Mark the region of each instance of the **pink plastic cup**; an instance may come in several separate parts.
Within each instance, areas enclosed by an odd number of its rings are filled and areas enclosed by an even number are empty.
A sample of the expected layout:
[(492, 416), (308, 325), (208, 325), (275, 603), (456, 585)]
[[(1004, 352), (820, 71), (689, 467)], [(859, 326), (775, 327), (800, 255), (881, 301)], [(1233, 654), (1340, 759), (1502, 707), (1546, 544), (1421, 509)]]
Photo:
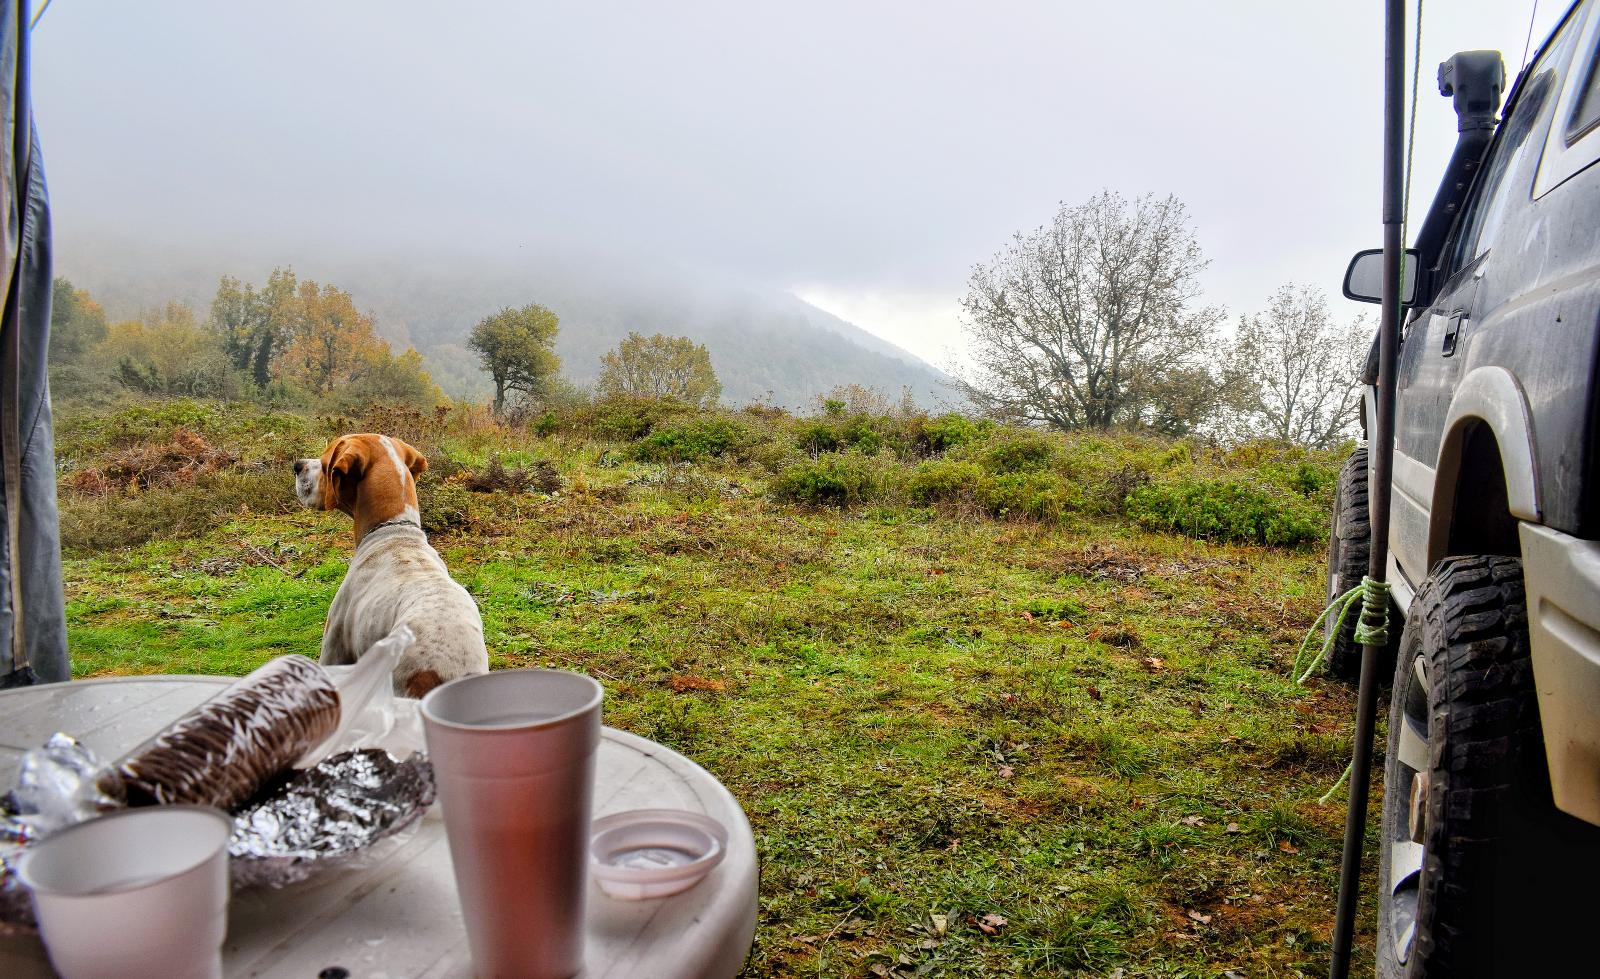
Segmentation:
[(582, 970), (589, 831), (603, 689), (593, 678), (565, 671), (530, 669), (503, 671), (457, 679), (433, 690), (422, 701), (421, 708), (475, 972), (482, 979), (567, 979)]

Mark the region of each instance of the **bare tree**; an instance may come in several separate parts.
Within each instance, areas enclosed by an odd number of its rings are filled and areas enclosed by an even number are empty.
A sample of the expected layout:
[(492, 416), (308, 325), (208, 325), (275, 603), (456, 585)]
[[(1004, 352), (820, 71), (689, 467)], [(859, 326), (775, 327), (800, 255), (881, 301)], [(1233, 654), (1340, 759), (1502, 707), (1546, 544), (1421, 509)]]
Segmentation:
[(960, 380), (965, 393), (979, 407), (1005, 418), (1047, 424), (1062, 429), (1143, 426), (1165, 378), (1182, 375), (1186, 386), (1195, 378), (1222, 311), (1194, 305), (1200, 293), (1198, 277), (1207, 265), (1180, 200), (1147, 195), (1131, 201), (1106, 190), (1083, 204), (1061, 207), (1051, 223), (1030, 233), (1021, 233), (987, 265), (975, 266), (962, 304), (976, 367)]
[(1315, 448), (1327, 448), (1350, 435), (1359, 416), (1361, 401), (1357, 383), (1374, 331), (1361, 317), (1346, 326), (1335, 323), (1322, 290), (1287, 283), (1272, 295), (1264, 312), (1242, 318), (1228, 359), (1229, 399), (1234, 408), (1229, 427), (1239, 437), (1267, 437)]

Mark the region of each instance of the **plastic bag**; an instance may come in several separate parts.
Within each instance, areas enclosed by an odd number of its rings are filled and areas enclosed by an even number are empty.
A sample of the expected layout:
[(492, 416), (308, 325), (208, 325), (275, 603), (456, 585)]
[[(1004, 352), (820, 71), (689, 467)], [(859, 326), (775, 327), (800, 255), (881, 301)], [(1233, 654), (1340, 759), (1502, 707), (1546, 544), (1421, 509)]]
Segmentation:
[(326, 741), (296, 762), (295, 768), (305, 769), (312, 767), (331, 755), (361, 748), (385, 747), (398, 758), (408, 757), (411, 751), (395, 751), (388, 745), (397, 723), (397, 706), (401, 701), (393, 695), (393, 672), (402, 655), (416, 640), (408, 625), (400, 623), (386, 636), (376, 642), (352, 665), (323, 667), (338, 690), (341, 704), (341, 714), (338, 727)]
[(340, 692), (321, 666), (299, 655), (277, 657), (180, 718), (122, 759), (118, 766), (130, 805), (187, 803), (231, 809), (251, 797), (308, 752), (327, 742), (341, 724)]

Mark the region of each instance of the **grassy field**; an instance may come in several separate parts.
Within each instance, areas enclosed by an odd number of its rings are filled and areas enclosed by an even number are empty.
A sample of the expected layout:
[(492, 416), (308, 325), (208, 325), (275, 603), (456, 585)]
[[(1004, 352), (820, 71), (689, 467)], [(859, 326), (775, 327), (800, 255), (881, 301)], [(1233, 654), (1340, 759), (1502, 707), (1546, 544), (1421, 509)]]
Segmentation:
[[(495, 667), (543, 665), (586, 671), (606, 684), (605, 722), (665, 743), (708, 767), (745, 805), (762, 858), (761, 909), (748, 976), (1285, 976), (1326, 974), (1344, 802), (1317, 803), (1349, 758), (1352, 695), (1331, 681), (1289, 682), (1289, 659), (1322, 604), (1322, 553), (1314, 540), (1290, 550), (1161, 533), (1095, 500), (1094, 475), (1059, 446), (1044, 470), (1089, 487), (1082, 500), (1036, 519), (961, 502), (918, 505), (914, 489), (862, 493), (853, 506), (807, 506), (777, 499), (771, 488), (824, 456), (793, 449), (797, 422), (748, 421), (769, 447), (658, 462), (630, 438), (594, 438), (558, 424), (522, 429), (453, 421), (434, 431), (395, 431), (427, 448), (436, 465), (420, 487), (433, 542), (480, 606)], [(322, 621), (353, 546), (347, 517), (294, 510), (287, 458), (319, 452), (325, 435), (351, 423), (179, 405), (156, 412), (62, 417), (60, 442), (69, 626), (76, 674), (243, 673), (278, 653), (317, 654)], [(468, 492), (463, 485), (495, 455), (513, 466), (549, 459), (562, 479), (559, 493)], [(194, 437), (217, 457), (199, 471), (162, 476), (163, 446)], [(1159, 488), (1173, 446), (1137, 444)], [(929, 464), (880, 452), (865, 458), (885, 472)], [(1206, 467), (1181, 446), (1187, 480)]]

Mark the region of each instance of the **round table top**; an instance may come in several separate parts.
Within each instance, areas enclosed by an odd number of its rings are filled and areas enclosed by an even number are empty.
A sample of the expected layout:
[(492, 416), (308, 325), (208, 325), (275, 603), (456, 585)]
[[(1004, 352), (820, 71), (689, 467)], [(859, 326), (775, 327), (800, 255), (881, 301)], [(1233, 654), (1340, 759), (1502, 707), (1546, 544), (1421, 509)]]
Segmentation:
[[(233, 895), (223, 964), (228, 977), (307, 977), (336, 966), (361, 979), (471, 977), (472, 970), (442, 821), (435, 806), (404, 846), (372, 867), (326, 873), (282, 890), (254, 889)], [(606, 727), (597, 760), (595, 817), (640, 808), (677, 808), (707, 814), (729, 828), (727, 858), (694, 888), (672, 897), (634, 902), (608, 898), (590, 881), (585, 979), (662, 979), (735, 976), (742, 966), (753, 940), (757, 902), (757, 859), (749, 824), (733, 796), (705, 770), (667, 747)], [(198, 675), (84, 680), (0, 692), (0, 791), (12, 784), (23, 753), (59, 730), (71, 734), (105, 758), (114, 760), (214, 694), (232, 679)], [(0, 939), (0, 975), (17, 978), (52, 975), (38, 939)]]

